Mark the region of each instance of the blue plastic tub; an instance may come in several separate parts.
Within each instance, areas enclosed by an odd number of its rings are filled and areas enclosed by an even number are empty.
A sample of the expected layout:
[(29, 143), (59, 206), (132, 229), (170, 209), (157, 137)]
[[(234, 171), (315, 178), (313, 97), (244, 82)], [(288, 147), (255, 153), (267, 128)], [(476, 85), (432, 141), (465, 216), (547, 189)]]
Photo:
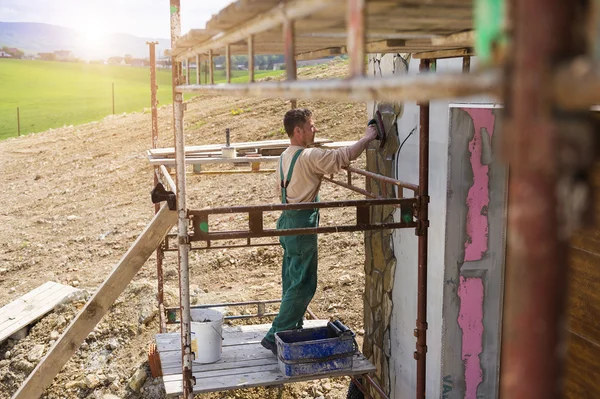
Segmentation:
[(278, 332), (275, 336), (278, 352), (278, 360), (279, 368), (283, 375), (289, 377), (303, 375), (312, 375), (326, 373), (331, 371), (351, 369), (355, 350), (354, 334), (349, 330), (343, 334), (330, 322), (326, 327), (311, 328)]

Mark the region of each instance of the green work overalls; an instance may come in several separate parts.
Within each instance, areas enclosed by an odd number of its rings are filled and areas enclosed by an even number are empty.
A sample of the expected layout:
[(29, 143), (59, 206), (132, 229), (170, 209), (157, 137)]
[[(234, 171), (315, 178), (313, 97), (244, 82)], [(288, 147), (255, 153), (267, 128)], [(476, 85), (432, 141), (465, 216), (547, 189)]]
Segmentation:
[[(277, 332), (302, 327), (303, 316), (316, 290), (317, 282), (318, 247), (316, 234), (305, 234), (307, 235), (281, 236), (279, 240), (284, 250), (282, 269), (282, 300), (279, 312), (265, 338), (271, 342), (275, 341), (274, 334)], [(284, 229), (318, 227), (319, 209), (308, 209), (306, 210), (284, 210), (277, 222), (276, 229)], [(286, 181), (283, 180), (282, 157), (280, 161), (280, 171), (282, 196), (281, 200), (283, 204), (287, 203), (286, 189), (290, 182), (295, 164), (302, 150), (298, 150), (294, 155), (288, 172)]]

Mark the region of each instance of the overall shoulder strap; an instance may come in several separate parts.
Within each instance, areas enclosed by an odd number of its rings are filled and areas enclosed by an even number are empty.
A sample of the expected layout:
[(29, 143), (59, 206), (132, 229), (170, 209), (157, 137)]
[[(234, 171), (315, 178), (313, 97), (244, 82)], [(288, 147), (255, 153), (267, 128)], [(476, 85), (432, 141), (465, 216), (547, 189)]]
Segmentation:
[(283, 204), (287, 203), (287, 188), (290, 182), (295, 164), (303, 149), (298, 149), (293, 157), (289, 168), (286, 180), (284, 182), (283, 175), (283, 166), (282, 168), (283, 160), (283, 154), (280, 158), (280, 172), (282, 200)]

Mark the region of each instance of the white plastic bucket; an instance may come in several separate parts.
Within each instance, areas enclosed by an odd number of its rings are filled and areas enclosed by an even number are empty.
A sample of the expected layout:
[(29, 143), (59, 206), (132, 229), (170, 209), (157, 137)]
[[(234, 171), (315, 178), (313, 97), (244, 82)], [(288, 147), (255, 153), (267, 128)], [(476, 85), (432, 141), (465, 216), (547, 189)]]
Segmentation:
[(195, 356), (194, 362), (199, 363), (213, 363), (221, 359), (222, 352), (222, 327), (224, 318), (222, 313), (213, 309), (191, 309), (191, 349)]

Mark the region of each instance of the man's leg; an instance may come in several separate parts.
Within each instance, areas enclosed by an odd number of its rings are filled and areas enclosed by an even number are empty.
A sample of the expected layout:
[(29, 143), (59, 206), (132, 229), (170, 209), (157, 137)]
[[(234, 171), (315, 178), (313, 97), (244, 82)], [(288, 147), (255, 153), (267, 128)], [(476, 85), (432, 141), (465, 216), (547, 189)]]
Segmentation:
[(294, 255), (285, 256), (284, 261), (283, 268), (287, 270), (289, 287), (284, 293), (279, 312), (265, 338), (270, 344), (275, 342), (274, 336), (275, 332), (287, 330), (302, 326), (302, 319), (310, 302), (313, 297), (316, 290), (317, 282), (317, 270), (318, 254), (316, 246), (316, 240), (298, 240), (295, 236), (291, 236), (295, 238), (291, 246), (301, 244), (305, 251), (290, 251)]

